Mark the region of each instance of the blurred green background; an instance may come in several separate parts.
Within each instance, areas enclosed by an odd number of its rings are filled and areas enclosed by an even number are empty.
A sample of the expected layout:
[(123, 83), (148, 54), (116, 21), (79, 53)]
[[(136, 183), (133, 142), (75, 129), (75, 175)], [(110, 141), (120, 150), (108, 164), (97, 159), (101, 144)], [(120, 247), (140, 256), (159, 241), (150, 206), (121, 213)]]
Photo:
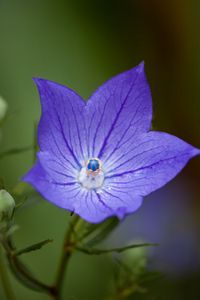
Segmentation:
[[(33, 144), (35, 125), (40, 116), (39, 98), (31, 77), (41, 77), (64, 84), (75, 90), (86, 99), (98, 86), (110, 77), (134, 66), (144, 59), (147, 76), (151, 87), (154, 106), (153, 128), (172, 133), (200, 148), (200, 7), (200, 2), (193, 0), (188, 1), (174, 0), (163, 1), (155, 0), (104, 1), (90, 0), (80, 1), (24, 0), (12, 1), (0, 0), (0, 95), (8, 102), (9, 108), (8, 118), (3, 128), (3, 135), (0, 146), (0, 152), (15, 147), (27, 146)], [(185, 260), (192, 259), (185, 272), (168, 272), (173, 261), (161, 255), (161, 265), (156, 266), (168, 274), (169, 278), (154, 283), (149, 289), (149, 295), (136, 295), (133, 299), (200, 299), (199, 235), (200, 231), (200, 160), (198, 156), (191, 161), (180, 175), (165, 188), (146, 198), (142, 208), (126, 220), (108, 243), (119, 243), (124, 230), (129, 232), (126, 242), (135, 238), (134, 219), (142, 217), (142, 211), (146, 210), (145, 221), (158, 230), (162, 218), (166, 219), (166, 223), (159, 228), (163, 241), (168, 241), (167, 253), (173, 258), (184, 250), (185, 245), (190, 246), (184, 258), (179, 257), (180, 264), (184, 264)], [(46, 202), (33, 199), (32, 204), (28, 205), (17, 214), (16, 221), (20, 227), (15, 236), (16, 244), (20, 248), (43, 239), (52, 238), (54, 242), (40, 251), (28, 254), (23, 259), (33, 270), (35, 274), (49, 282), (53, 280), (63, 236), (69, 217), (68, 213)], [(108, 292), (112, 283), (112, 256), (90, 257), (77, 254), (71, 262), (65, 287), (65, 299), (90, 300), (104, 299)], [(11, 156), (0, 161), (0, 176), (4, 178), (7, 188), (11, 188), (20, 181), (20, 177), (30, 168), (33, 162), (33, 151)], [(36, 299), (41, 300), (49, 299), (46, 295), (35, 293), (23, 287), (11, 275), (10, 277), (17, 300)], [(177, 242), (175, 247), (165, 230), (170, 223), (171, 229), (178, 228), (175, 238)], [(165, 206), (168, 200), (177, 204), (176, 215), (173, 219)], [(193, 237), (187, 240), (187, 234), (181, 236), (185, 243), (179, 243), (180, 233), (188, 232), (188, 226)], [(152, 202), (154, 209), (153, 219), (147, 214)], [(182, 214), (182, 197), (187, 204), (186, 213)], [(157, 210), (158, 201), (162, 201), (163, 209)], [(0, 299), (4, 299), (0, 288)], [(159, 238), (149, 242), (159, 242)], [(187, 225), (188, 218), (192, 226)], [(138, 222), (135, 226), (141, 227)]]

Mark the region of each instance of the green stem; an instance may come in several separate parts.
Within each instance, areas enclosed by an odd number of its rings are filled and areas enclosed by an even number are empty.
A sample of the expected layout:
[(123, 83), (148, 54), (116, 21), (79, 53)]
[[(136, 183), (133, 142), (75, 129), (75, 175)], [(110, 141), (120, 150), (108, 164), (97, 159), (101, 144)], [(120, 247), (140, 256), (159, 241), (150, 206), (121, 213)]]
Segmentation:
[(54, 287), (54, 299), (59, 300), (61, 299), (61, 295), (64, 278), (67, 267), (73, 251), (74, 251), (75, 247), (75, 241), (74, 237), (75, 233), (75, 227), (79, 224), (77, 223), (81, 220), (79, 216), (75, 215), (74, 215), (72, 220), (67, 231), (65, 236), (63, 245), (62, 252), (59, 264), (58, 269), (55, 286)]
[(10, 300), (14, 300), (15, 299), (14, 294), (12, 291), (8, 276), (6, 268), (4, 263), (1, 249), (0, 250), (0, 277), (4, 291), (4, 292), (6, 299)]
[(16, 278), (21, 281), (22, 284), (29, 288), (30, 288), (35, 291), (38, 291), (46, 293), (50, 295), (52, 295), (54, 291), (51, 286), (49, 286), (39, 280), (32, 275), (27, 269), (21, 261), (16, 254), (15, 248), (13, 247), (12, 243), (13, 242), (9, 239), (3, 241), (3, 246), (7, 254), (7, 257), (12, 271)]

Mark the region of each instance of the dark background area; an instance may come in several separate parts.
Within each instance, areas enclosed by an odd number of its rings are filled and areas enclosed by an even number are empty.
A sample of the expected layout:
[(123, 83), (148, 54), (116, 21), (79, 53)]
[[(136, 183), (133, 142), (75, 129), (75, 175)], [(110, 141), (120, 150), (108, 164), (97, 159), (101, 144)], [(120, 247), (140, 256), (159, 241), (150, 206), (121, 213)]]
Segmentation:
[[(64, 84), (75, 90), (86, 99), (96, 88), (111, 76), (133, 67), (143, 60), (152, 92), (154, 108), (153, 128), (171, 133), (200, 148), (200, 2), (193, 0), (188, 1), (174, 0), (163, 1), (155, 0), (104, 1), (90, 0), (80, 1), (23, 0), (13, 1), (0, 0), (0, 94), (8, 103), (9, 108), (8, 117), (3, 129), (3, 136), (0, 143), (0, 151), (15, 147), (31, 145), (34, 140), (35, 125), (40, 117), (39, 97), (31, 77), (41, 77)], [(200, 238), (200, 157), (192, 160), (178, 177), (164, 188), (146, 198), (141, 209), (126, 219), (107, 244), (123, 244), (139, 238), (153, 242), (158, 242), (162, 245), (149, 255), (149, 267), (161, 270), (167, 274), (167, 278), (160, 280), (149, 287), (148, 295), (137, 295), (134, 299), (173, 299), (177, 300), (200, 299)], [(37, 253), (30, 253), (23, 258), (37, 275), (48, 282), (53, 280), (61, 243), (69, 217), (68, 213), (44, 201), (39, 201), (38, 196), (34, 195), (32, 201), (17, 214), (16, 221), (20, 227), (15, 236), (16, 243), (20, 248), (46, 238), (53, 238), (54, 242)], [(89, 300), (97, 300), (104, 299), (112, 283), (112, 256), (90, 257), (77, 254), (71, 262), (65, 287), (66, 299)], [(7, 188), (12, 189), (31, 166), (33, 162), (33, 150), (25, 153), (6, 158), (0, 161), (0, 176), (4, 178)], [(18, 299), (50, 299), (45, 295), (37, 294), (23, 287), (11, 276), (12, 285)], [(0, 290), (0, 299), (4, 298)]]

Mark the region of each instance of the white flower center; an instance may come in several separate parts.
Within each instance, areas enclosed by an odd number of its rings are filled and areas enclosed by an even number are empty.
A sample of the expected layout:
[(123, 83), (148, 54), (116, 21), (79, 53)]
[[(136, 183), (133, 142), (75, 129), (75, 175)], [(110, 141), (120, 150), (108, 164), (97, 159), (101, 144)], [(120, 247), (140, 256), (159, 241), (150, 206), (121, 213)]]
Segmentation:
[(100, 188), (103, 184), (104, 180), (104, 173), (101, 167), (102, 165), (101, 161), (97, 158), (91, 158), (86, 162), (86, 166), (83, 167), (78, 175), (78, 180), (82, 185), (84, 187), (88, 189), (96, 189)]

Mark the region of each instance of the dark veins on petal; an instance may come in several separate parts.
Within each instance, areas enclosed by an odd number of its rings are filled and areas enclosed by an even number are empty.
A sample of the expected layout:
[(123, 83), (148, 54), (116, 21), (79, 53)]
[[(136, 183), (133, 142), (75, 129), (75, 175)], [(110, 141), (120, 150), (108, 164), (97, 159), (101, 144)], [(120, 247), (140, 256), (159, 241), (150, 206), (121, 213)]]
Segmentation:
[(60, 127), (61, 132), (63, 139), (64, 140), (67, 147), (69, 151), (74, 159), (74, 160), (77, 164), (80, 169), (82, 167), (80, 163), (74, 153), (72, 149), (69, 145), (64, 133), (62, 125), (62, 123), (55, 107), (55, 110), (57, 117)]
[[(149, 169), (163, 162), (166, 162), (177, 158), (177, 156), (172, 156), (174, 157), (168, 157), (170, 158), (160, 160), (150, 165), (145, 166), (132, 170), (119, 173), (114, 174), (110, 176), (106, 176), (105, 179), (107, 178), (111, 178), (118, 177), (129, 174), (133, 174), (134, 173), (142, 170)], [(184, 154), (181, 155), (183, 156), (188, 156), (188, 153), (184, 153)]]
[[(140, 118), (137, 122), (133, 123), (132, 123), (135, 118), (135, 117), (137, 114), (140, 107), (140, 104), (139, 106), (135, 112), (127, 128), (125, 128), (120, 140), (117, 143), (113, 150), (104, 161), (104, 163), (108, 161), (113, 155), (120, 147), (124, 147), (130, 140), (130, 138), (127, 138), (125, 141), (124, 139), (128, 131), (132, 126), (136, 125), (136, 123), (140, 121)], [(132, 134), (134, 136), (136, 131), (136, 127)], [(136, 99), (140, 97), (140, 94)]]
[(110, 210), (112, 209), (108, 206), (106, 204), (101, 198), (102, 197), (98, 194), (100, 193), (95, 192), (98, 199), (101, 204), (108, 209)]
[(109, 139), (110, 135), (111, 135), (114, 128), (118, 120), (121, 113), (122, 112), (128, 98), (132, 90), (136, 80), (137, 80), (138, 74), (137, 75), (127, 94), (120, 107), (120, 108), (117, 113), (113, 122), (112, 123), (110, 128), (108, 132), (106, 137), (105, 138), (101, 148), (99, 152), (98, 157), (101, 158), (103, 154), (105, 148)]

